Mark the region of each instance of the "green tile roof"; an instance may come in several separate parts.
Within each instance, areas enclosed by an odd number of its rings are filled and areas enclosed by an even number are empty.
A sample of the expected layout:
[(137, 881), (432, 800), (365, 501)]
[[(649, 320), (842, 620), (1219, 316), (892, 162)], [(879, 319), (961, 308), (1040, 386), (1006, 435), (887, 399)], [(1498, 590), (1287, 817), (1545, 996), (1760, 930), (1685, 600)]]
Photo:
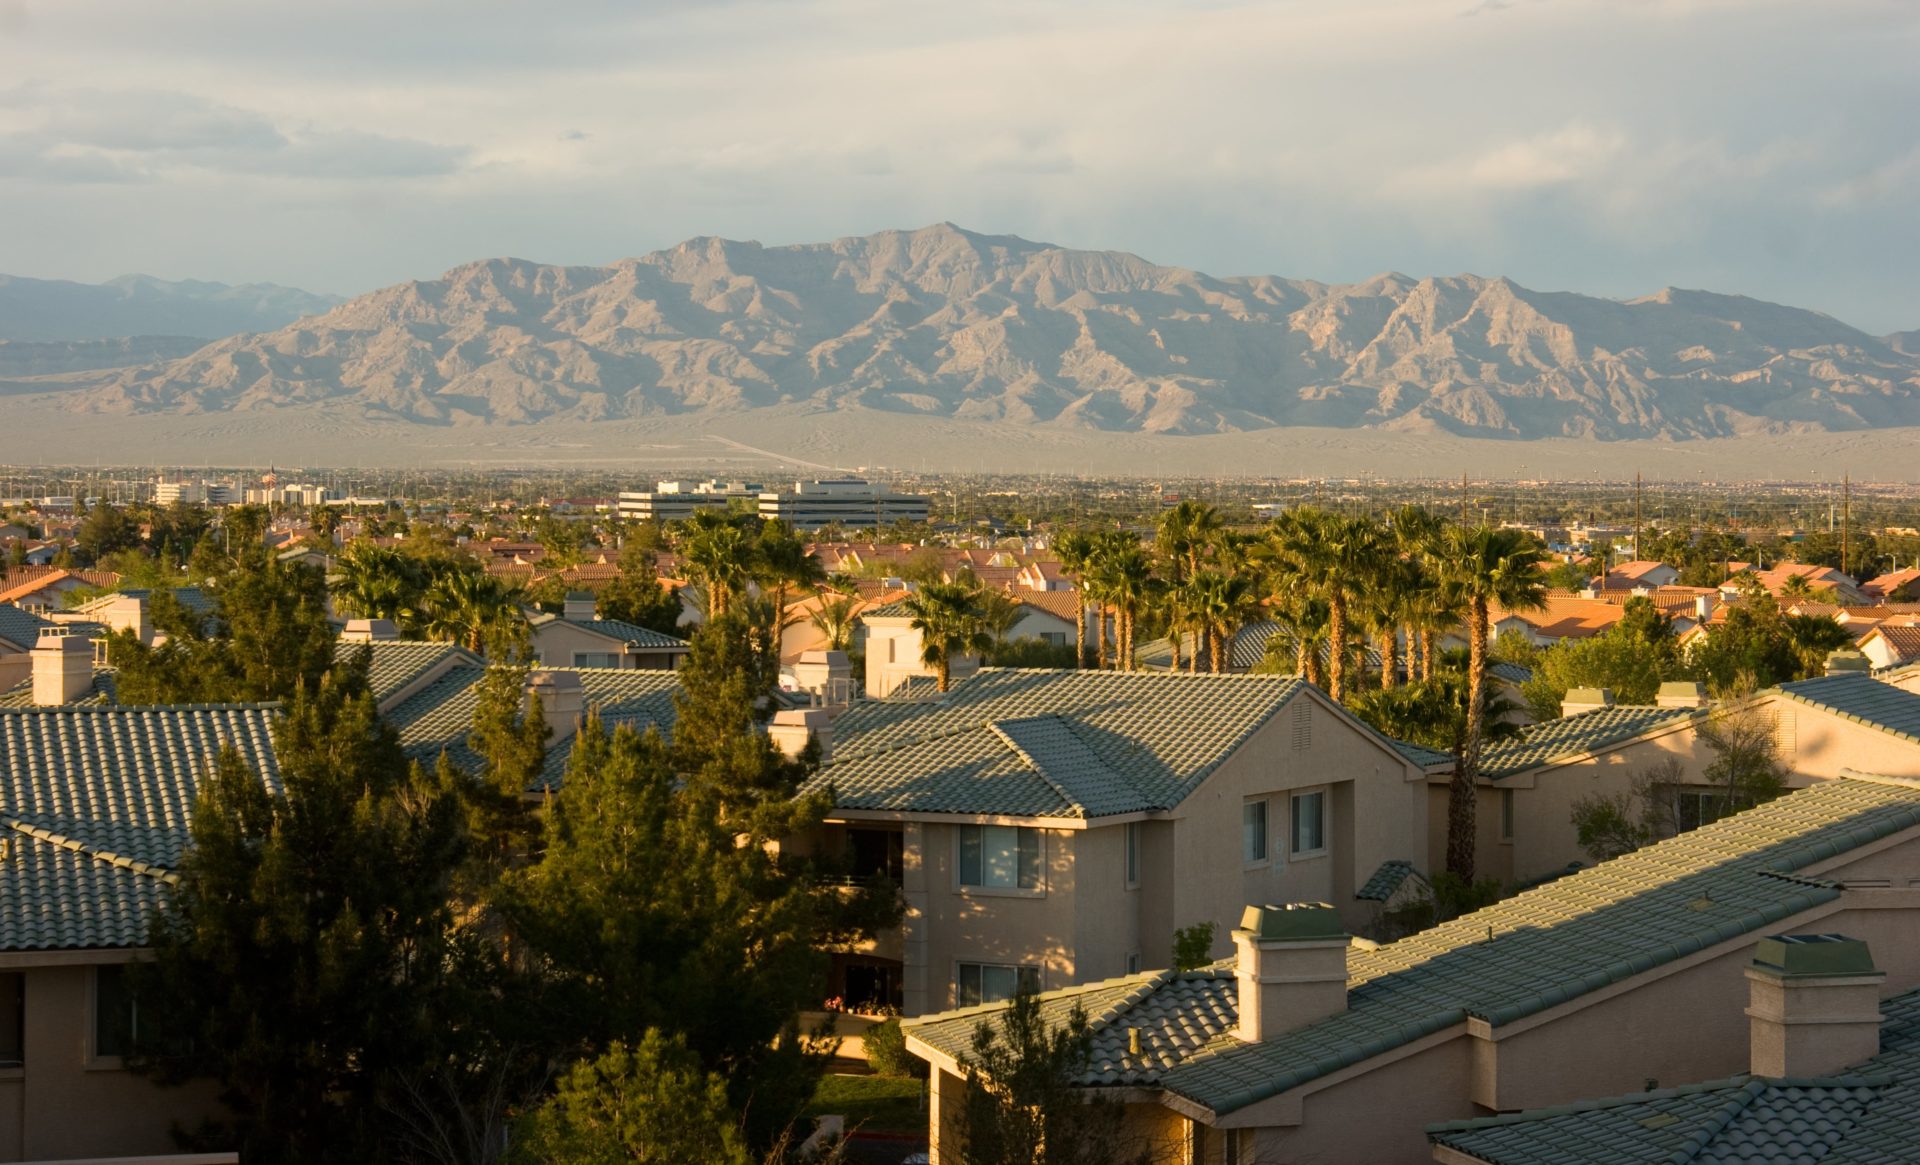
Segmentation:
[(23, 650), (30, 650), (37, 641), (42, 630), (56, 625), (53, 621), (44, 619), (11, 603), (0, 604), (0, 639)]
[[(485, 673), (485, 664), (459, 664), (385, 713), (410, 757), (431, 766), (443, 751), (462, 768), (477, 769), (482, 761), (467, 743), (478, 698), (478, 683)], [(608, 730), (626, 724), (641, 732), (650, 726), (669, 732), (674, 718), (672, 695), (680, 689), (676, 672), (635, 669), (539, 669), (546, 671), (564, 671), (580, 676), (585, 707), (598, 711)], [(549, 746), (542, 775), (529, 792), (560, 789), (574, 739), (570, 736)]]
[(389, 699), (450, 657), (477, 666), (481, 660), (453, 643), (395, 640), (372, 642), (338, 642), (334, 654), (336, 662), (345, 662), (361, 651), (369, 652), (369, 684), (377, 703), (384, 705)]
[[(87, 692), (65, 706), (117, 704), (116, 669), (95, 665), (92, 683)], [(32, 680), (30, 676), (13, 687), (0, 692), (0, 708), (35, 708)]]
[(1050, 670), (984, 669), (954, 685), (946, 697), (919, 702), (881, 701), (859, 703), (835, 722), (832, 761), (810, 780), (807, 790), (831, 788), (840, 809), (1085, 818), (1173, 807), (1305, 685), (1290, 677)]
[(1411, 862), (1397, 859), (1384, 862), (1355, 894), (1357, 900), (1384, 902), (1391, 898), (1410, 877), (1419, 878), (1418, 873)]
[(200, 777), (223, 745), (231, 744), (272, 789), (280, 785), (270, 736), (277, 709), (273, 704), (163, 707), (74, 707), (0, 710), (0, 835), (13, 839), (14, 853), (0, 862), (0, 950), (73, 949), (142, 945), (154, 912), (164, 902), (166, 882), (189, 842), (189, 829)]
[(563, 619), (557, 616), (549, 616), (543, 619), (534, 619), (533, 624), (536, 628), (551, 622), (563, 622), (590, 632), (599, 634), (639, 648), (657, 650), (688, 649), (690, 645), (686, 640), (623, 621), (597, 618), (593, 619)]
[(1532, 725), (1522, 729), (1520, 738), (1489, 747), (1482, 756), (1481, 776), (1496, 780), (1640, 736), (1655, 727), (1706, 714), (1697, 709), (1623, 705), (1600, 708)]
[[(1796, 874), (1811, 864), (1920, 825), (1920, 787), (1898, 782), (1844, 777), (1818, 784), (1697, 830), (1584, 870), (1394, 943), (1349, 951), (1349, 1010), (1263, 1044), (1241, 1044), (1223, 1019), (1207, 1042), (1157, 1069), (1159, 1086), (1220, 1113), (1230, 1112), (1463, 1022), (1469, 1014), (1501, 1026), (1724, 941), (1767, 932), (1788, 917), (1839, 898), (1837, 885)], [(1161, 989), (1150, 985), (1139, 1002), (1116, 1006), (1106, 1023), (1127, 1026), (1129, 1013)], [(951, 1020), (950, 1013), (918, 1021), (922, 1027)]]
[(1532, 670), (1524, 666), (1502, 661), (1492, 661), (1487, 666), (1488, 672), (1497, 679), (1516, 686), (1529, 682), (1533, 675)]
[(1855, 672), (1831, 675), (1783, 684), (1777, 690), (1788, 698), (1876, 729), (1910, 742), (1920, 743), (1920, 693), (1910, 692), (1864, 673)]
[(1820, 1162), (1824, 1165), (1909, 1165), (1920, 1145), (1920, 992), (1909, 992), (1884, 1003), (1880, 1054), (1836, 1076), (1806, 1080), (1772, 1080), (1750, 1076), (1428, 1127), (1429, 1139), (1495, 1165), (1663, 1165), (1686, 1162), (1767, 1165), (1777, 1162)]

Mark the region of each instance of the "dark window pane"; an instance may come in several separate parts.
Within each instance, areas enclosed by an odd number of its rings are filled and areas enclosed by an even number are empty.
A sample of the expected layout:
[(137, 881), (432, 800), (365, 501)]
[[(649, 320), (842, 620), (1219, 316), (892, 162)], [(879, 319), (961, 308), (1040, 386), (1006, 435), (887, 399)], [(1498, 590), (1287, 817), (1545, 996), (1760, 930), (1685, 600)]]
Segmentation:
[(96, 966), (95, 1011), (95, 1054), (99, 1056), (124, 1056), (135, 1030), (134, 1004), (126, 985), (124, 965)]
[(23, 1063), (24, 975), (19, 973), (0, 974), (0, 1065), (17, 1066)]

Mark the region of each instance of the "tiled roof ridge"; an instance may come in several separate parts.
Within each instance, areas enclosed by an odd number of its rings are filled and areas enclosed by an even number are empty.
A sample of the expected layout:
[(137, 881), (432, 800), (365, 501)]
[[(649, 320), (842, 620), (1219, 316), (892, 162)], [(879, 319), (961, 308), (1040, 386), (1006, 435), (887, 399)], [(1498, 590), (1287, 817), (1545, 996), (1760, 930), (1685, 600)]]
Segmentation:
[[(1577, 1101), (1480, 1117), (1437, 1122), (1427, 1125), (1425, 1131), (1430, 1134), (1470, 1131), (1526, 1123), (1545, 1117), (1598, 1111), (1723, 1090), (1738, 1089), (1756, 1095), (1770, 1085), (1789, 1083), (1743, 1074), (1735, 1076), (1594, 1099)], [(1810, 1081), (1799, 1086), (1818, 1086), (1825, 1081)]]
[(1066, 727), (1066, 720), (1054, 713), (1043, 713), (1035, 716), (1025, 717), (1000, 718), (988, 723), (987, 728), (1014, 753), (1022, 758), (1036, 775), (1082, 817), (1087, 816), (1087, 807), (1082, 800), (1064, 785), (1033, 755), (1001, 726), (1022, 723), (1052, 721)]
[(178, 875), (167, 869), (108, 851), (13, 817), (0, 817), (0, 825), (47, 843), (85, 854), (102, 862), (140, 874), (157, 878), (169, 885), (178, 885)]
[(1880, 696), (1915, 697), (1911, 693), (1864, 671), (1822, 676), (1784, 683), (1768, 690), (1800, 703), (1909, 742), (1920, 743), (1920, 735), (1863, 716), (1829, 701), (1816, 698), (1807, 690), (1823, 684), (1830, 689), (1858, 689), (1861, 682), (1874, 684), (1885, 690), (1876, 692)]
[(56, 714), (61, 715), (120, 715), (196, 711), (248, 711), (263, 710), (278, 711), (284, 705), (279, 701), (141, 705), (119, 704), (108, 705), (88, 704), (43, 705), (26, 707), (0, 707), (0, 716), (18, 716)]
[[(1034, 999), (1043, 1002), (1068, 999), (1132, 982), (1170, 982), (1175, 973), (1167, 971), (1148, 971), (1101, 980), (1087, 982), (1035, 994)], [(902, 1027), (910, 1030), (930, 1020), (944, 1024), (953, 1020), (998, 1013), (1007, 1009), (1007, 1001), (995, 1001), (948, 1010), (922, 1017), (903, 1020)]]

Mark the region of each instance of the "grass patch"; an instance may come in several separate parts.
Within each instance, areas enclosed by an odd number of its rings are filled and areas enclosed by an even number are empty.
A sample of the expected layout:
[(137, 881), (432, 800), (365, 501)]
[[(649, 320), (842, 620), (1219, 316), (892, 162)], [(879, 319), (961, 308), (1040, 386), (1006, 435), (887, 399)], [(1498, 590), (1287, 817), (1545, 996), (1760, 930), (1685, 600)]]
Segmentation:
[(843, 1114), (849, 1129), (859, 1128), (871, 1132), (906, 1133), (926, 1133), (927, 1117), (922, 1104), (923, 1082), (917, 1078), (868, 1075), (843, 1075), (829, 1074), (823, 1077), (807, 1111), (810, 1116)]

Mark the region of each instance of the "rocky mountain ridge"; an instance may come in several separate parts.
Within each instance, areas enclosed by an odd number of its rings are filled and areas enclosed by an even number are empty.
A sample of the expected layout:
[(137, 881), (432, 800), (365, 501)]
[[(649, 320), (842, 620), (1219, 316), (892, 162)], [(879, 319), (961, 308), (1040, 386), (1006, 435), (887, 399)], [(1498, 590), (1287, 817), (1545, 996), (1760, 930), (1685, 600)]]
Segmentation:
[(1626, 302), (1526, 289), (1504, 278), (1383, 276), (1348, 286), (1274, 277), (1215, 277), (1122, 253), (1072, 250), (945, 225), (783, 248), (708, 238), (599, 268), (492, 259), (358, 297), (273, 331), (219, 340), (187, 356), (109, 372), (10, 381), (9, 392), (57, 392), (48, 403), (85, 413), (227, 413), (327, 403), (371, 419), (450, 425), (585, 421), (751, 410), (767, 406), (854, 409), (1116, 432), (1203, 434), (1293, 426), (1428, 431), (1498, 438), (1674, 439), (1849, 430), (1920, 424), (1920, 358), (1825, 315), (1736, 296), (1671, 289)]
[(81, 342), (154, 337), (200, 337), (204, 340), (279, 328), (341, 302), (339, 298), (266, 283), (235, 285), (199, 280), (169, 281), (143, 275), (127, 275), (99, 284), (0, 275), (0, 341), (51, 342)]

